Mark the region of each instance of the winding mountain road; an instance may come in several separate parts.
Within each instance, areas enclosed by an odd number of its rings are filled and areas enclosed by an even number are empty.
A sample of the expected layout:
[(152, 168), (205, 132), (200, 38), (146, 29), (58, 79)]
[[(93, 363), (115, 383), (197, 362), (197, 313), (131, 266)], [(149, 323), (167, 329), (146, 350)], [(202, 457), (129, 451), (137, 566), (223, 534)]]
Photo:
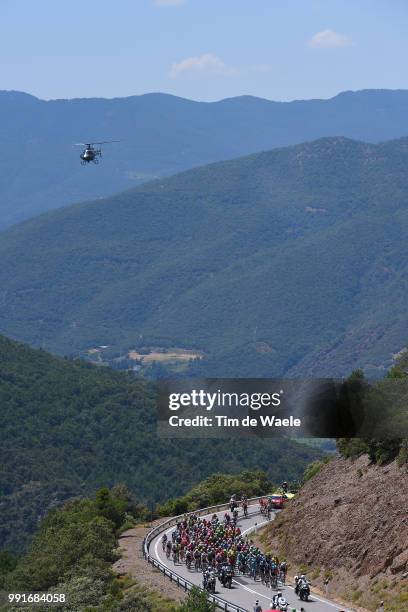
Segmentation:
[[(248, 576), (238, 575), (234, 577), (232, 589), (224, 588), (217, 579), (216, 594), (230, 603), (241, 607), (252, 612), (255, 602), (257, 598), (264, 610), (269, 610), (272, 597), (277, 592), (264, 585), (259, 581), (255, 582)], [(337, 612), (341, 609), (345, 612), (351, 612), (335, 603), (312, 592), (309, 602), (301, 602), (294, 592), (293, 587), (287, 585), (280, 588), (289, 603), (289, 610), (298, 610), (302, 607), (307, 612)], [(197, 585), (202, 587), (202, 574), (193, 570), (188, 570), (184, 563), (173, 563), (172, 559), (167, 559), (165, 553), (162, 549), (161, 540), (163, 531), (151, 541), (149, 549), (151, 556), (174, 572)], [(268, 523), (260, 512), (259, 504), (249, 506), (249, 516), (245, 518), (240, 509), (240, 516), (238, 522), (243, 534), (248, 534)], [(169, 538), (175, 526), (165, 529)], [(223, 517), (225, 510), (218, 512), (219, 519)], [(211, 517), (212, 513), (201, 518)], [(273, 513), (271, 521), (275, 517)]]

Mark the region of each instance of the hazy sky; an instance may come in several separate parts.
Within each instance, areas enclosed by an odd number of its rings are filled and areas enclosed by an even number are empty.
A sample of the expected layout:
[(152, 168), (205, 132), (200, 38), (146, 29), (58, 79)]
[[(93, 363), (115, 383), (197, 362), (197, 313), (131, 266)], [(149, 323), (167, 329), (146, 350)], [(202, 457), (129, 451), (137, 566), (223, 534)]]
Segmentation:
[(42, 98), (113, 97), (160, 91), (198, 100), (214, 100), (244, 94), (250, 94), (277, 100), (321, 97), (328, 98), (343, 90), (371, 88), (408, 88), (408, 72), (405, 65), (408, 54), (408, 0), (73, 0), (0, 0), (0, 89), (22, 90)]

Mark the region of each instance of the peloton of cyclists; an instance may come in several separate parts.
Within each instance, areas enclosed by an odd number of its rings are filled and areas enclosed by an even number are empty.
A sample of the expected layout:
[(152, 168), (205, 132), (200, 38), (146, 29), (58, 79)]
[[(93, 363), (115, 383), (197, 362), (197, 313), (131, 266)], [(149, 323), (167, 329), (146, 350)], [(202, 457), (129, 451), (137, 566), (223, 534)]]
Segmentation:
[[(248, 513), (248, 499), (244, 493), (239, 498), (235, 495), (231, 496), (229, 504), (229, 511), (220, 516), (215, 514), (207, 518), (202, 518), (193, 513), (185, 516), (179, 520), (170, 535), (164, 534), (161, 540), (168, 559), (171, 555), (174, 563), (185, 563), (189, 571), (195, 570), (203, 572), (203, 585), (210, 590), (213, 586), (212, 573), (216, 574), (219, 580), (225, 585), (229, 586), (233, 575), (237, 572), (248, 575), (256, 581), (260, 581), (267, 586), (276, 589), (285, 584), (287, 569), (287, 564), (285, 560), (280, 560), (275, 556), (263, 553), (248, 536), (243, 536), (238, 523), (238, 507), (242, 506), (244, 515)], [(207, 579), (211, 574), (211, 580)]]

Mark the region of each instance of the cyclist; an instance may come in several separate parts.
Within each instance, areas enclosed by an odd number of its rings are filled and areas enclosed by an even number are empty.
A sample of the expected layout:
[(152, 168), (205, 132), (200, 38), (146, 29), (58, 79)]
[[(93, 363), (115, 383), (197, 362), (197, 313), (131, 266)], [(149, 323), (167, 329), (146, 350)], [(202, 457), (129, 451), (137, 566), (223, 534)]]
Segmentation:
[(247, 496), (244, 494), (243, 494), (241, 499), (243, 510), (243, 511), (245, 518), (248, 514), (248, 503)]
[(284, 584), (285, 586), (287, 571), (287, 563), (284, 559), (280, 564), (279, 568), (280, 570), (280, 577), (282, 584)]

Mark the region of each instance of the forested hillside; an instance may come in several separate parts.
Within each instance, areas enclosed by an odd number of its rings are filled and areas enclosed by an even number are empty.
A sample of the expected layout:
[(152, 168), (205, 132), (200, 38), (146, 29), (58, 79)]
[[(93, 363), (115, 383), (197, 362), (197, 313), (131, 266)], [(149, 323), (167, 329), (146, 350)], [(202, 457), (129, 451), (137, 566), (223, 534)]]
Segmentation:
[[(116, 485), (109, 490), (106, 486), (99, 489), (94, 497), (77, 499), (49, 512), (41, 522), (27, 552), (19, 558), (0, 552), (0, 588), (12, 592), (30, 590), (35, 591), (64, 594), (70, 610), (117, 612), (216, 612), (211, 605), (198, 605), (207, 599), (202, 592), (186, 594), (171, 588), (170, 583), (161, 584), (160, 574), (153, 569), (143, 568), (139, 575), (135, 570), (125, 575), (123, 563), (130, 562), (123, 541), (131, 542), (130, 546), (135, 547), (140, 544), (134, 534), (149, 530), (148, 511), (136, 502), (124, 485)], [(272, 484), (262, 472), (244, 472), (236, 475), (218, 474), (194, 487), (185, 498), (200, 504), (205, 498), (213, 503), (227, 501), (229, 493), (240, 491), (255, 494), (263, 494), (271, 491)], [(2, 606), (0, 600), (0, 612), (20, 611), (19, 605)], [(67, 605), (58, 602), (52, 605), (56, 612), (67, 611)], [(40, 608), (38, 604), (24, 604), (28, 612), (35, 612)], [(171, 598), (177, 591), (177, 600), (186, 599), (180, 605)], [(139, 555), (140, 550), (132, 550), (132, 555)], [(140, 559), (139, 564), (144, 565), (145, 561)]]
[[(50, 512), (41, 522), (27, 553), (17, 560), (8, 555), (0, 559), (0, 588), (12, 592), (40, 591), (36, 596), (41, 597), (45, 593), (58, 594), (51, 607), (57, 612), (69, 610), (101, 610), (115, 612), (130, 610), (140, 612), (183, 612), (182, 608), (150, 589), (146, 589), (128, 577), (118, 580), (110, 568), (117, 557), (118, 536), (121, 530), (144, 518), (138, 507), (134, 502), (125, 487), (118, 485), (110, 490), (106, 487), (98, 490), (95, 497), (78, 499)], [(25, 603), (26, 611), (31, 612), (49, 607), (40, 603)], [(21, 610), (19, 605), (3, 605), (0, 600), (0, 610), (6, 612)]]
[[(207, 103), (197, 102), (162, 94), (150, 94), (125, 98), (104, 99), (42, 100), (20, 92), (0, 91), (0, 112), (2, 119), (2, 136), (0, 144), (0, 229), (43, 211), (91, 198), (103, 197), (158, 176), (163, 176), (203, 164), (326, 136), (343, 136), (375, 142), (408, 135), (406, 120), (408, 91), (369, 90), (357, 92), (345, 92), (329, 100), (316, 100), (279, 103), (248, 96)], [(120, 144), (108, 145), (104, 151), (103, 166), (82, 167), (79, 162), (79, 148), (73, 148), (72, 143), (122, 139)]]
[(200, 350), (206, 357), (191, 369), (197, 374), (241, 376), (304, 375), (346, 375), (357, 366), (377, 375), (392, 363), (392, 354), (398, 352), (407, 333), (406, 303), (408, 270), (408, 139), (373, 145), (335, 137), (202, 167), (101, 200), (54, 211), (15, 227), (0, 236), (0, 329), (8, 335), (58, 353), (74, 355), (102, 344), (120, 351), (137, 347), (177, 347)]
[(76, 361), (60, 359), (0, 337), (0, 549), (20, 550), (28, 544), (29, 538), (46, 512), (71, 497), (90, 493), (102, 486), (111, 486), (119, 482), (125, 483), (140, 502), (147, 503), (151, 510), (157, 502), (183, 494), (193, 485), (214, 472), (237, 472), (243, 469), (264, 469), (273, 481), (299, 477), (306, 463), (321, 454), (319, 450), (288, 441), (208, 440), (173, 441), (157, 438), (156, 431), (155, 391), (152, 385), (131, 375), (119, 374), (105, 368), (99, 368)]

